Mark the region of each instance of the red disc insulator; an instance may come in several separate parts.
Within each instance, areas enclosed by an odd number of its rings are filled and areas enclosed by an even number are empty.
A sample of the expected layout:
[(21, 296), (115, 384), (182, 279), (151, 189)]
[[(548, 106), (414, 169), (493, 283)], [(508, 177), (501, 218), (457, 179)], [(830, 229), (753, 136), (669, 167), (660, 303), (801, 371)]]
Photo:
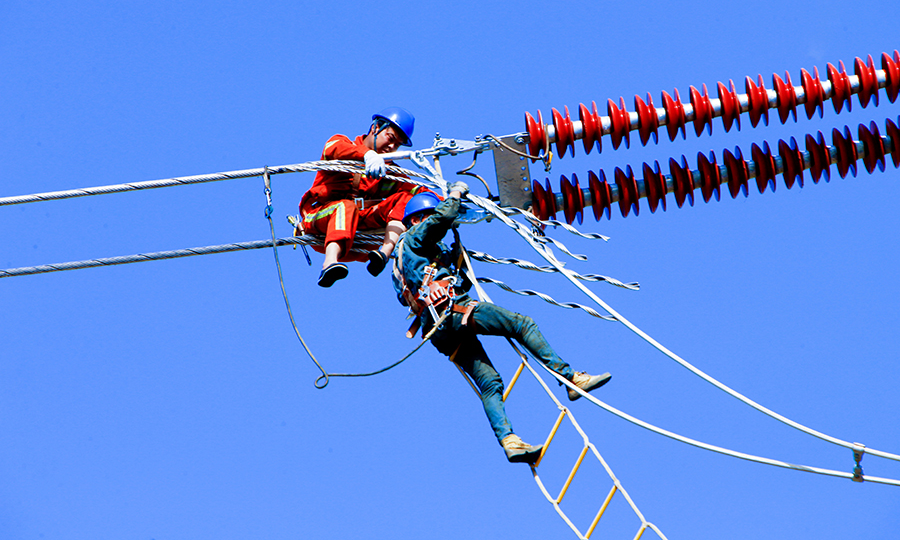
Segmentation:
[(673, 158), (669, 159), (670, 172), (673, 184), (673, 189), (678, 207), (681, 208), (687, 198), (691, 207), (694, 203), (693, 194), (694, 187), (693, 178), (693, 174), (686, 161), (685, 157), (682, 155), (680, 164)]
[(696, 135), (700, 136), (705, 126), (708, 134), (711, 134), (713, 116), (713, 112), (707, 88), (703, 83), (703, 95), (693, 86), (690, 87), (690, 99), (694, 113), (694, 118), (693, 122)]
[(756, 127), (762, 117), (768, 126), (768, 110), (769, 108), (768, 95), (764, 87), (764, 83), (761, 75), (758, 75), (758, 85), (754, 83), (748, 75), (745, 80), (745, 91), (748, 97), (749, 105), (749, 115), (752, 127)]
[(832, 93), (831, 97), (836, 114), (840, 113), (844, 102), (846, 102), (848, 112), (852, 111), (850, 98), (852, 93), (852, 87), (844, 66), (843, 62), (839, 61), (840, 72), (830, 63), (827, 64), (827, 75), (832, 84)]
[(848, 172), (852, 172), (855, 178), (857, 171), (856, 162), (858, 158), (857, 148), (848, 127), (845, 125), (843, 134), (839, 129), (835, 128), (832, 130), (833, 144), (837, 151), (836, 161), (839, 173), (841, 178), (845, 178)]
[[(547, 146), (545, 129), (541, 112), (542, 111), (538, 110), (538, 119), (536, 122), (529, 112), (525, 112), (526, 130), (529, 136), (528, 147), (530, 155), (537, 156)], [(536, 161), (534, 158), (532, 162)]]
[(829, 148), (825, 143), (823, 134), (820, 130), (815, 138), (811, 135), (807, 134), (805, 139), (806, 145), (806, 150), (810, 157), (810, 164), (809, 169), (813, 178), (814, 183), (818, 183), (823, 174), (827, 183), (830, 179), (830, 169), (831, 161)]
[(541, 185), (537, 180), (533, 180), (532, 205), (532, 213), (542, 220), (546, 220), (550, 218), (554, 218), (557, 211), (556, 204), (556, 198), (550, 187), (549, 178), (546, 181), (546, 187)]
[(727, 148), (723, 154), (723, 160), (728, 177), (729, 191), (733, 199), (742, 191), (746, 198), (748, 195), (749, 167), (743, 157), (740, 148), (736, 146), (734, 155)]
[(618, 192), (618, 202), (621, 213), (623, 217), (627, 217), (632, 208), (635, 216), (639, 215), (639, 203), (638, 205), (639, 196), (637, 184), (631, 167), (627, 165), (626, 172), (617, 167), (615, 170), (615, 181)]
[(648, 92), (646, 104), (637, 94), (635, 97), (635, 109), (638, 115), (639, 134), (641, 139), (642, 145), (646, 145), (652, 133), (655, 143), (658, 142), (658, 136), (659, 120), (657, 112), (653, 105), (652, 98)]
[(610, 98), (608, 101), (608, 115), (610, 119), (611, 129), (610, 134), (612, 142), (613, 148), (617, 149), (620, 145), (623, 138), (626, 144), (626, 148), (630, 148), (630, 121), (629, 114), (625, 107), (624, 99), (620, 96), (620, 102), (621, 110)]
[(567, 224), (572, 224), (576, 217), (579, 224), (583, 222), (582, 212), (585, 204), (584, 195), (579, 186), (577, 177), (573, 172), (571, 183), (565, 175), (561, 176), (561, 190), (563, 197), (563, 210)]
[(673, 99), (667, 92), (663, 91), (662, 96), (663, 106), (666, 112), (666, 127), (671, 141), (673, 142), (679, 130), (681, 130), (682, 138), (686, 140), (685, 129), (686, 117), (681, 99), (677, 89), (675, 89), (675, 98)]
[(610, 219), (610, 209), (612, 201), (612, 196), (610, 187), (606, 180), (604, 171), (600, 169), (600, 178), (593, 171), (589, 171), (589, 189), (591, 197), (591, 204), (595, 220), (600, 221), (601, 217), (605, 214), (607, 219)]
[(804, 88), (805, 98), (805, 108), (808, 118), (811, 119), (817, 108), (821, 119), (823, 115), (823, 107), (825, 98), (824, 91), (817, 67), (813, 69), (816, 76), (812, 76), (804, 69), (801, 70), (802, 87)]
[(601, 140), (602, 130), (602, 125), (597, 110), (596, 103), (592, 101), (593, 113), (589, 112), (587, 108), (584, 104), (579, 104), (579, 116), (582, 126), (582, 139), (584, 148), (588, 155), (596, 144), (598, 153), (602, 151), (602, 144)]
[(777, 74), (773, 74), (773, 85), (777, 94), (777, 105), (779, 114), (779, 118), (782, 124), (786, 123), (789, 115), (793, 115), (793, 118), (796, 123), (797, 118), (796, 114), (797, 100), (796, 92), (793, 86), (789, 72), (785, 71), (785, 80), (782, 80)]
[(728, 132), (731, 128), (732, 124), (736, 122), (738, 131), (740, 128), (740, 120), (741, 108), (739, 98), (732, 80), (729, 80), (730, 90), (726, 89), (725, 85), (720, 82), (717, 84), (718, 96), (721, 106), (721, 115), (725, 131)]
[(655, 161), (653, 169), (645, 162), (643, 165), (643, 176), (644, 188), (651, 213), (653, 213), (661, 202), (663, 211), (666, 211), (666, 182), (660, 170), (658, 161)]
[(704, 202), (708, 202), (714, 194), (716, 199), (719, 202), (720, 196), (721, 172), (716, 162), (715, 154), (710, 151), (709, 158), (702, 152), (698, 152), (698, 167), (703, 198)]
[(751, 155), (755, 168), (755, 174), (757, 186), (760, 194), (764, 193), (767, 185), (769, 185), (774, 193), (776, 188), (775, 179), (775, 165), (774, 160), (767, 142), (766, 141), (761, 149), (755, 142), (751, 148)]
[(895, 168), (900, 167), (900, 130), (896, 124), (891, 119), (886, 119), (886, 134), (889, 138), (891, 142), (891, 151), (892, 161)]
[(888, 99), (892, 104), (895, 100), (900, 92), (900, 53), (895, 49), (893, 58), (886, 53), (882, 53), (882, 68), (885, 72), (886, 76), (886, 83), (885, 87)]
[(872, 56), (869, 54), (865, 65), (859, 57), (855, 57), (855, 67), (854, 72), (858, 79), (858, 91), (857, 95), (860, 104), (864, 109), (868, 104), (870, 98), (874, 98), (874, 103), (877, 107), (879, 101), (878, 94), (878, 79)]
[(567, 105), (565, 108), (565, 118), (554, 108), (552, 108), (552, 116), (556, 134), (556, 146), (559, 157), (563, 157), (568, 149), (574, 158), (574, 129)]
[(876, 167), (883, 173), (885, 169), (885, 160), (886, 150), (877, 125), (873, 120), (868, 128), (861, 123), (858, 127), (858, 136), (864, 147), (864, 151), (863, 162), (868, 173), (873, 173)]
[(783, 140), (779, 140), (779, 154), (782, 161), (783, 179), (787, 188), (791, 189), (796, 179), (802, 189), (804, 185), (803, 169), (804, 167), (803, 156), (798, 147), (795, 139), (792, 136), (789, 144)]

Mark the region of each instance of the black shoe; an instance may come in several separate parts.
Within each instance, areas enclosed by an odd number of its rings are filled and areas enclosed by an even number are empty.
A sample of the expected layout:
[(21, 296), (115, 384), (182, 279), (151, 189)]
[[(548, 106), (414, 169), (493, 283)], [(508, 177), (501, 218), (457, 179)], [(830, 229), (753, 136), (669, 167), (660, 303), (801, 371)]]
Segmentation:
[(346, 265), (339, 263), (335, 263), (330, 265), (321, 272), (317, 282), (319, 286), (327, 288), (332, 286), (334, 282), (344, 278), (348, 275), (349, 271)]
[(543, 445), (534, 446), (523, 442), (517, 435), (511, 434), (504, 438), (501, 442), (509, 462), (516, 463), (525, 463), (532, 464), (536, 462), (540, 456)]
[[(601, 375), (591, 376), (584, 372), (577, 372), (573, 378), (572, 383), (585, 392), (589, 392), (606, 384), (611, 379), (611, 375), (608, 372)], [(569, 400), (574, 401), (581, 397), (582, 395), (568, 387), (567, 391)]]
[(387, 262), (387, 257), (379, 250), (375, 250), (368, 253), (368, 260), (367, 271), (373, 276), (377, 276), (385, 269)]

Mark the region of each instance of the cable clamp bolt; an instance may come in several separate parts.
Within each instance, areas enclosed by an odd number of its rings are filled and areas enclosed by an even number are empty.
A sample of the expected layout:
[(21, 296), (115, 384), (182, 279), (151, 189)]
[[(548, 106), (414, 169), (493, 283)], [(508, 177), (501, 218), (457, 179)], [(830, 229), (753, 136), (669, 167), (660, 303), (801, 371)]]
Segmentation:
[(270, 218), (272, 214), (273, 210), (273, 205), (271, 195), (271, 184), (268, 167), (266, 165), (264, 168), (263, 175), (265, 186), (265, 193), (267, 200), (267, 205), (265, 209), (265, 217)]
[(864, 456), (865, 452), (865, 445), (860, 443), (853, 443), (852, 448), (854, 458), (856, 465), (853, 470), (853, 475), (852, 480), (855, 482), (864, 482), (863, 471), (860, 463)]

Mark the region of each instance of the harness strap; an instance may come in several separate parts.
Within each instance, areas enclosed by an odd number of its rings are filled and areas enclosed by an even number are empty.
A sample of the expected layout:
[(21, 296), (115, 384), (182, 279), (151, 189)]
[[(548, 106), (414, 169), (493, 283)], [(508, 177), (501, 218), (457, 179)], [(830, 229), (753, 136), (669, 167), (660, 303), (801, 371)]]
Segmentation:
[(473, 300), (468, 303), (464, 305), (453, 304), (451, 308), (452, 312), (457, 313), (463, 313), (462, 322), (462, 326), (468, 326), (472, 320), (470, 317), (475, 308), (478, 303), (478, 301)]
[(352, 185), (351, 198), (355, 198), (358, 193), (361, 180), (361, 173), (354, 173), (352, 176)]

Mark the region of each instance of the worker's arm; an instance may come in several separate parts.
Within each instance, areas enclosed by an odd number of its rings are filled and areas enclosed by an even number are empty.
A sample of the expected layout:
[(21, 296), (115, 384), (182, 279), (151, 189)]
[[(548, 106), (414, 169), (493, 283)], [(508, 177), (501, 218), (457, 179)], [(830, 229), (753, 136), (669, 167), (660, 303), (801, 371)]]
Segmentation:
[(419, 226), (421, 231), (417, 235), (423, 245), (436, 244), (441, 241), (452, 226), (459, 213), (460, 199), (468, 192), (468, 188), (464, 182), (456, 182), (449, 187), (449, 197), (443, 201), (435, 208), (435, 212), (424, 220)]
[(366, 153), (369, 149), (364, 145), (352, 141), (345, 135), (338, 134), (333, 136), (327, 141), (322, 154), (322, 160), (352, 160), (363, 161)]

